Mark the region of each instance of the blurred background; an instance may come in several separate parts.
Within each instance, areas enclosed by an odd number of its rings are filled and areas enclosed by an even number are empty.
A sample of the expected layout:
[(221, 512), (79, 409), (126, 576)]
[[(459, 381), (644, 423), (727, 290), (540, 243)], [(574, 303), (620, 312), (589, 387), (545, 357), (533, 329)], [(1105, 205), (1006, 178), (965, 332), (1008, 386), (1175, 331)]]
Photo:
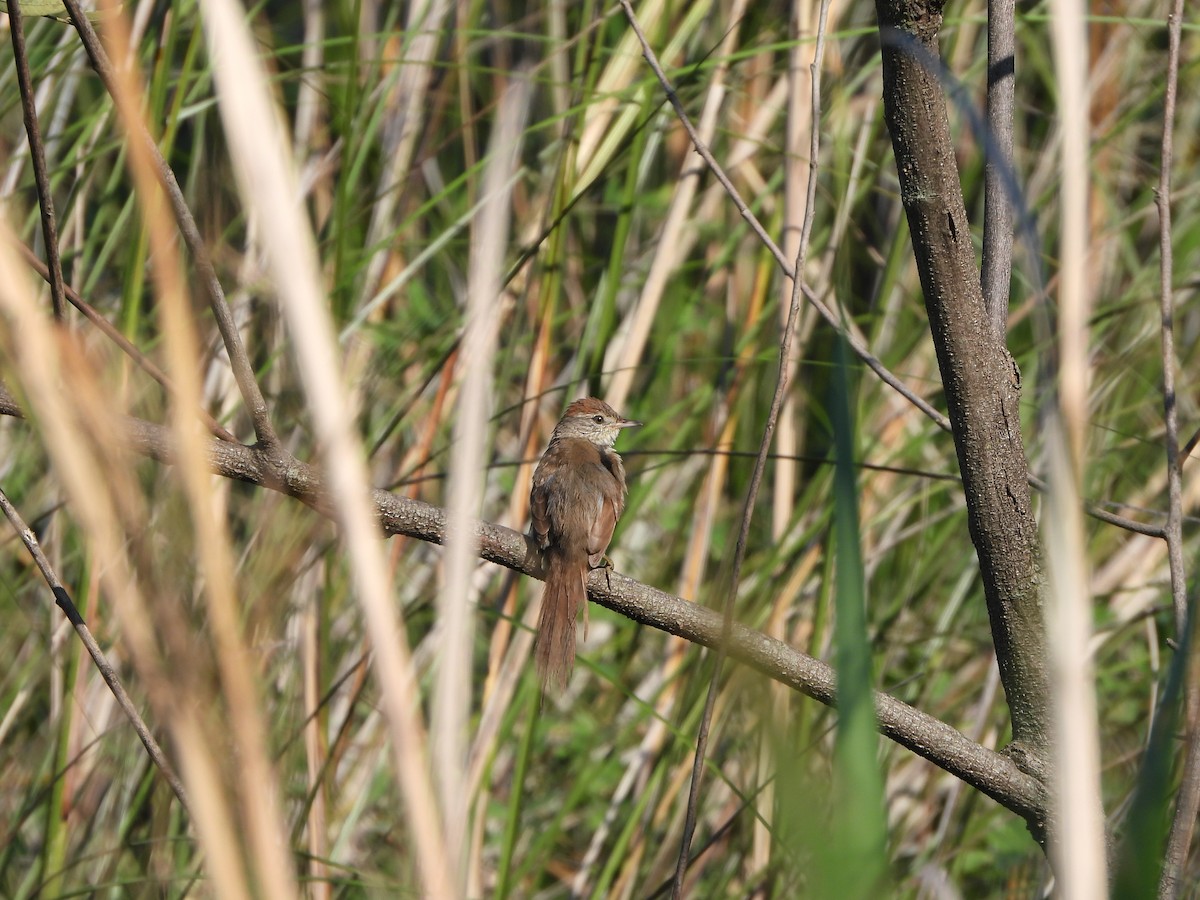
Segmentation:
[[(631, 498), (609, 551), (618, 571), (701, 604), (721, 606), (750, 473), (769, 405), (790, 284), (695, 153), (618, 7), (596, 2), (398, 4), (374, 0), (256, 4), (247, 16), (292, 148), (373, 484), (444, 507), (472, 236), (499, 99), (520, 71), (533, 87), (517, 172), (487, 426), (490, 457), (479, 516), (524, 531), (531, 469), (566, 403), (592, 393), (646, 426), (621, 435)], [(594, 606), (569, 690), (541, 701), (531, 664), (512, 685), (496, 678), (540, 584), (481, 561), (474, 572), (469, 881), (475, 897), (653, 896), (673, 869), (711, 660), (707, 652)], [(417, 858), (401, 811), (362, 618), (334, 526), (303, 505), (264, 488), (213, 478), (235, 559), (239, 610), (296, 872), (313, 896), (418, 895)], [(0, 896), (209, 896), (205, 853), (12, 534), (0, 558)], [(1091, 7), (1091, 390), (1085, 496), (1125, 516), (1160, 525), (1165, 504), (1155, 205), (1166, 49), (1165, 8), (1115, 0)], [(869, 632), (876, 685), (997, 749), (1008, 727), (951, 438), (855, 361), (850, 372)], [(878, 32), (870, 5), (834, 3), (829, 13), (808, 283), (911, 389), (945, 410), (882, 111)], [(767, 231), (794, 257), (810, 170), (810, 73), (818, 10), (813, 2), (643, 2), (634, 8), (691, 118)], [(804, 896), (822, 856), (835, 717), (830, 710), (734, 665), (724, 669), (688, 887), (695, 897)], [(196, 215), (285, 445), (301, 459), (316, 459), (312, 421), (258, 240), (274, 223), (254, 218), (236, 188), (196, 2), (126, 2), (146, 119)], [(151, 253), (113, 105), (68, 25), (25, 21), (68, 283), (152, 358), (161, 351)], [(837, 333), (805, 306), (794, 346), (793, 379), (757, 509), (737, 600), (736, 619), (822, 659), (832, 659), (832, 436), (829, 404)], [(902, 748), (881, 741), (892, 896), (1031, 897), (1048, 878), (1044, 857), (1019, 818)], [(1119, 813), (1132, 788), (1163, 673), (1171, 618), (1165, 543), (1088, 520), (1105, 809)], [(1018, 10), (1015, 165), (1037, 239), (1016, 245), (1008, 344), (1024, 376), (1027, 447), (1034, 472), (1043, 471), (1037, 403), (1048, 358), (1057, 252), (1059, 114), (1046, 8), (1029, 2)], [(223, 740), (217, 661), (186, 497), (172, 468), (128, 458), (142, 509), (138, 576), (186, 632), (187, 660), (215, 747)], [(103, 565), (51, 467), (37, 423), (0, 419), (0, 483), (25, 514), (138, 702), (146, 697), (96, 573)], [(1196, 267), (1200, 259), (1195, 32), (1185, 25), (1173, 196), (1181, 441), (1198, 429)], [(941, 38), (963, 187), (972, 221), (983, 220), (983, 152), (971, 129), (986, 89), (986, 4), (975, 0), (949, 8)], [(5, 17), (0, 45), (0, 199), (8, 225), (26, 245), (45, 256)], [(439, 547), (393, 537), (387, 557), (424, 693), (437, 662)], [(100, 334), (71, 314), (109, 412), (165, 421), (167, 398)], [(206, 408), (241, 440), (255, 440), (211, 317), (194, 288)], [(1184, 466), (1184, 514), (1194, 513), (1198, 491)], [(1185, 520), (1185, 560), (1200, 551), (1192, 518)]]

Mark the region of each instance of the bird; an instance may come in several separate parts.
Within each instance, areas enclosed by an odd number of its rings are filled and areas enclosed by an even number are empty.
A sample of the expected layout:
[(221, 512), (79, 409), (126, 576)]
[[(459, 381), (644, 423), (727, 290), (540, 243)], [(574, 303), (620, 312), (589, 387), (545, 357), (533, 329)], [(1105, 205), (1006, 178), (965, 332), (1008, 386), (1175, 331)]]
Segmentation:
[(543, 693), (551, 683), (559, 690), (565, 688), (573, 669), (576, 649), (576, 622), (579, 611), (584, 609), (586, 637), (586, 579), (591, 569), (611, 566), (605, 554), (617, 522), (625, 508), (627, 489), (623, 459), (612, 449), (621, 430), (642, 424), (621, 416), (610, 405), (592, 396), (571, 402), (556, 427), (533, 475), (530, 500), (532, 537), (541, 553), (546, 578), (536, 640), (536, 666)]

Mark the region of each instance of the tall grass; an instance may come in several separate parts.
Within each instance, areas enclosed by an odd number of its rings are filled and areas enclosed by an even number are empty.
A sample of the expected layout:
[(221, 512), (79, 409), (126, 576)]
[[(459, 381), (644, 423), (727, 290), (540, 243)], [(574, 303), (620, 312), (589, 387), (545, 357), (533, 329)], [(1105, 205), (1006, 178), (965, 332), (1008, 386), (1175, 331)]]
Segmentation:
[[(647, 425), (621, 437), (632, 493), (609, 554), (620, 571), (703, 604), (721, 603), (745, 491), (775, 378), (780, 300), (788, 286), (718, 185), (702, 170), (622, 18), (609, 4), (412, 4), (264, 2), (248, 20), (303, 205), (312, 266), (276, 247), (288, 202), (244, 173), (254, 149), (240, 144), (211, 46), (228, 40), (189, 3), (127, 3), (146, 118), (196, 214), (284, 445), (302, 459), (327, 461), (338, 449), (322, 414), (350, 414), (370, 483), (444, 506), (463, 388), (468, 312), (503, 98), (520, 77), (532, 88), (501, 257), (498, 342), (489, 368), (480, 516), (523, 530), (531, 467), (562, 407), (579, 393), (619, 394), (621, 412)], [(364, 603), (363, 564), (327, 520), (279, 494), (128, 456), (100, 440), (123, 413), (165, 422), (182, 408), (93, 329), (77, 319), (69, 353), (24, 333), (6, 335), (3, 381), (37, 413), (32, 421), (0, 420), (0, 484), (24, 513), (173, 758), (216, 805), (185, 816), (79, 651), (18, 541), (4, 543), (0, 618), (0, 895), (209, 895), (269, 882), (241, 847), (257, 826), (243, 786), (246, 742), (233, 715), (256, 715), (287, 867), (315, 897), (420, 893), (446, 830), (413, 812), (424, 771), (405, 771), (401, 704), (428, 722), (447, 644), (442, 550), (399, 537), (384, 548), (386, 615)], [(445, 771), (465, 771), (461, 882), (470, 896), (650, 896), (672, 873), (710, 658), (699, 649), (596, 608), (568, 691), (540, 702), (528, 657), (534, 582), (473, 562), (462, 582), (470, 705), (459, 708), (466, 734)], [(871, 682), (993, 747), (1006, 742), (1007, 712), (995, 689), (989, 629), (951, 439), (860, 366), (846, 380), (857, 490), (835, 477), (836, 335), (807, 313), (799, 333), (786, 448), (796, 456), (794, 488), (760, 497), (738, 599), (736, 618), (832, 662), (848, 606), (835, 549), (849, 540), (860, 556)], [(1090, 21), (1093, 153), (1088, 171), (1090, 331), (1083, 495), (1157, 524), (1165, 507), (1153, 213), (1165, 31), (1159, 6), (1132, 1)], [(129, 151), (112, 104), (64, 25), (26, 21), (69, 282), (166, 370), (194, 373), (202, 404), (246, 443), (255, 436), (208, 311), (190, 301), (198, 348), (175, 343), (160, 319), (166, 258), (181, 251), (169, 226), (156, 234), (125, 161)], [(909, 385), (942, 409), (938, 378), (879, 101), (878, 45), (869, 4), (832, 11), (823, 74), (822, 144), (808, 281)], [(693, 897), (798, 896), (820, 890), (838, 794), (827, 789), (841, 746), (835, 713), (734, 666), (721, 684), (688, 886)], [(636, 10), (693, 119), (708, 126), (712, 149), (772, 234), (785, 230), (785, 168), (807, 166), (806, 145), (784, 129), (792, 91), (809, 97), (806, 72), (789, 83), (788, 4), (682, 3), (646, 0)], [(967, 896), (1032, 895), (1049, 870), (1022, 821), (895, 744), (856, 756), (879, 759), (885, 814), (867, 804), (860, 833), (886, 832), (885, 878), (895, 896), (932, 896), (938, 884)], [(1167, 669), (1172, 617), (1163, 543), (1087, 520), (1104, 805), (1119, 832)], [(1019, 11), (1016, 158), (1040, 244), (1017, 246), (1009, 346), (1025, 377), (1026, 438), (1035, 470), (1045, 475), (1039, 409), (1052, 341), (1027, 272), (1035, 254), (1053, 279), (1060, 255), (1059, 98), (1045, 8)], [(1182, 439), (1200, 422), (1191, 381), (1200, 323), (1189, 275), (1200, 261), (1194, 62), (1181, 72), (1174, 208)], [(34, 249), (41, 239), (8, 42), (0, 52), (0, 183), (9, 227)], [(347, 397), (322, 410), (304, 384), (317, 371), (285, 306), (298, 299), (283, 277), (287, 265), (327, 309)], [(977, 105), (985, 92), (983, 2), (952, 8), (943, 37), (944, 57)], [(232, 635), (245, 649), (252, 704), (231, 697), (205, 516), (228, 547), (236, 604)], [(37, 399), (55, 377), (94, 414), (60, 413), (90, 436), (78, 476)], [(962, 110), (952, 108), (969, 211), (982, 219), (983, 163)], [(383, 642), (411, 649), (404, 689), (378, 680)], [(1184, 465), (1185, 559), (1196, 560), (1196, 482)], [(88, 484), (106, 483), (103, 495), (128, 504), (105, 517), (79, 500)], [(1184, 61), (1195, 57), (1195, 30), (1184, 28)]]

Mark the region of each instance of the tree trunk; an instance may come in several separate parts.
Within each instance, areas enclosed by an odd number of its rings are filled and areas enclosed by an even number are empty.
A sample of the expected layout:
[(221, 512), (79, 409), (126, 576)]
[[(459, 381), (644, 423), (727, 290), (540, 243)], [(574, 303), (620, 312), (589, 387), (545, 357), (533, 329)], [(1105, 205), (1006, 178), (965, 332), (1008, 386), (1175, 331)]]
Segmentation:
[[(1038, 529), (1031, 507), (1019, 413), (1021, 377), (1002, 340), (989, 325), (950, 133), (945, 91), (938, 77), (938, 33), (942, 20), (942, 4), (935, 2), (876, 2), (882, 46), (885, 116), (891, 134), (901, 191), (943, 383), (966, 497), (970, 534), (978, 556), (1001, 678), (1012, 718), (1013, 742), (1006, 750), (1021, 768), (1046, 784), (1050, 757), (1050, 700), (1043, 613), (1044, 582)], [(1036, 837), (1044, 838), (1045, 822), (1029, 822)]]

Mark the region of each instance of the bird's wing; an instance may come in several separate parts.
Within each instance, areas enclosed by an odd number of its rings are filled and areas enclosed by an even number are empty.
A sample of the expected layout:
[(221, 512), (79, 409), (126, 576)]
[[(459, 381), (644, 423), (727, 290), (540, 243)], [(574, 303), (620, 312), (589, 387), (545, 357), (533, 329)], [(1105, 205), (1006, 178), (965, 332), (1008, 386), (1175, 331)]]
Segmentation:
[(612, 498), (602, 497), (599, 501), (599, 507), (590, 529), (588, 537), (588, 546), (589, 564), (594, 568), (599, 564), (611, 540), (619, 513)]
[(548, 500), (550, 489), (554, 479), (551, 477), (543, 482), (535, 484), (531, 492), (530, 502), (532, 525), (532, 533), (536, 540), (539, 547), (545, 549), (549, 542), (550, 520), (548, 510)]

